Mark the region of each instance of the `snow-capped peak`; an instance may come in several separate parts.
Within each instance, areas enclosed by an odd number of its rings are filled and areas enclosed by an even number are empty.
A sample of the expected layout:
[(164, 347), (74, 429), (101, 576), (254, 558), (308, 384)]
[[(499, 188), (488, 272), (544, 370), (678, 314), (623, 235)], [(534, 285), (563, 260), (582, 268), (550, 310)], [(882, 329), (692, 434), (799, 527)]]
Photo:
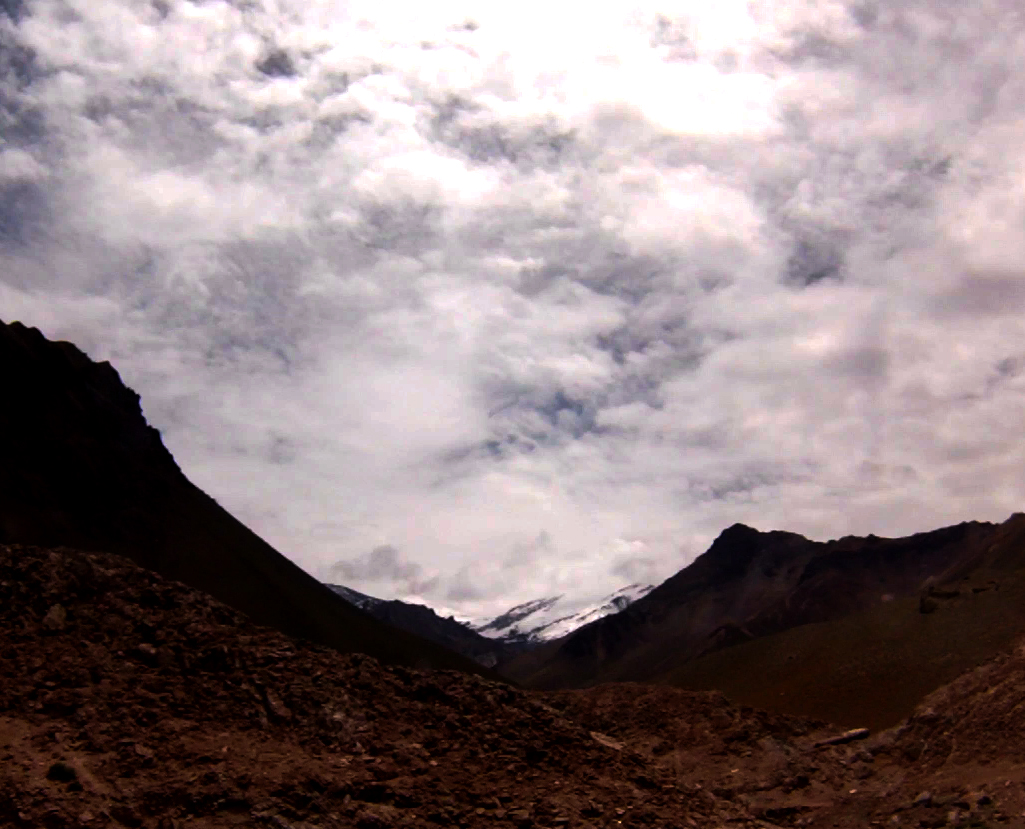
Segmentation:
[(503, 638), (522, 621), (532, 616), (536, 619), (556, 605), (564, 597), (561, 595), (551, 597), (532, 600), (515, 606), (504, 613), (486, 622), (476, 625), (471, 625), (477, 632), (492, 638)]
[(342, 585), (328, 584), (327, 586), (332, 590), (350, 603), (364, 610), (368, 610), (377, 605), (382, 604), (384, 600), (365, 594)]
[(580, 627), (605, 616), (622, 610), (653, 589), (654, 585), (631, 584), (591, 604), (571, 600), (562, 595), (533, 600), (515, 606), (499, 616), (471, 625), (472, 629), (487, 637), (516, 643), (531, 644), (554, 640), (570, 633)]

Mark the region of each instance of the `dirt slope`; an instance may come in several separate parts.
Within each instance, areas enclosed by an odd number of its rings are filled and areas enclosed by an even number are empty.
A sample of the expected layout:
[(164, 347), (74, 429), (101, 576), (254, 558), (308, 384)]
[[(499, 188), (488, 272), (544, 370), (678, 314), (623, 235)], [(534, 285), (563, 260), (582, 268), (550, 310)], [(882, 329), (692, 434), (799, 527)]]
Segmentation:
[(500, 827), (708, 827), (1025, 826), (1025, 737), (1019, 723), (1025, 698), (1025, 652), (1008, 655), (936, 692), (911, 720), (894, 730), (831, 745), (841, 732), (822, 723), (734, 706), (720, 694), (624, 684), (550, 693), (524, 691), (464, 673), (388, 667), (362, 655), (344, 655), (258, 626), (207, 596), (115, 556), (0, 545), (0, 827), (232, 827)]
[(744, 819), (745, 809), (701, 791), (680, 791), (638, 752), (612, 746), (533, 696), (503, 684), (456, 672), (419, 672), (289, 639), (274, 630), (256, 627), (228, 607), (116, 556), (0, 545), (0, 826), (360, 826), (619, 826), (625, 814), (638, 826), (692, 825), (686, 820)]

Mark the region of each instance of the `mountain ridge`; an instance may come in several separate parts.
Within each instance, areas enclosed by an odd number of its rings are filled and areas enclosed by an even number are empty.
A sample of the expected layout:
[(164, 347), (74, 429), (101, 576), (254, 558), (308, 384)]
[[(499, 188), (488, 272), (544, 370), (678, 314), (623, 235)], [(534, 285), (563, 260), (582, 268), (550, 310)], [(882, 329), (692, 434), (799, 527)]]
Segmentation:
[(566, 598), (564, 594), (524, 602), (495, 617), (486, 618), (482, 621), (459, 620), (452, 616), (444, 617), (428, 605), (371, 596), (344, 585), (328, 584), (331, 589), (351, 603), (375, 617), (396, 627), (416, 633), (466, 656), (490, 668), (538, 645), (561, 637), (601, 617), (624, 609), (638, 597), (654, 589), (653, 585), (631, 584), (590, 604), (574, 602), (572, 608), (560, 607), (559, 602)]
[(157, 431), (144, 418), (139, 395), (125, 385), (113, 365), (95, 362), (71, 343), (49, 341), (37, 328), (0, 322), (0, 370), (7, 402), (0, 410), (0, 543), (71, 547), (126, 555), (141, 565), (210, 594), (264, 625), (344, 651), (362, 651), (389, 663), (441, 667), (473, 672), (487, 671), (474, 662), (413, 635), (383, 624), (345, 601), (253, 533), (186, 478)]
[[(604, 681), (657, 681), (688, 661), (733, 646), (806, 624), (827, 622), (853, 614), (892, 599), (917, 595), (929, 580), (940, 584), (984, 556), (1003, 526), (981, 521), (964, 523), (895, 539), (850, 536), (821, 543), (784, 531), (763, 532), (739, 523), (725, 529), (702, 555), (620, 613), (607, 617), (498, 666), (508, 676), (537, 688), (585, 687)], [(1007, 555), (1003, 566), (1022, 561), (1022, 554)]]
[(485, 667), (492, 668), (502, 660), (510, 658), (520, 651), (514, 644), (487, 638), (474, 631), (467, 623), (456, 620), (453, 616), (444, 617), (428, 606), (394, 599), (388, 600), (372, 596), (342, 585), (328, 584), (329, 588), (347, 601), (379, 620), (397, 628), (417, 634), (466, 657)]
[(654, 590), (656, 586), (634, 583), (621, 588), (593, 602), (582, 602), (573, 599), (564, 594), (536, 599), (518, 604), (496, 617), (470, 623), (473, 629), (482, 635), (514, 644), (534, 646), (561, 638), (599, 618), (622, 611), (639, 598)]

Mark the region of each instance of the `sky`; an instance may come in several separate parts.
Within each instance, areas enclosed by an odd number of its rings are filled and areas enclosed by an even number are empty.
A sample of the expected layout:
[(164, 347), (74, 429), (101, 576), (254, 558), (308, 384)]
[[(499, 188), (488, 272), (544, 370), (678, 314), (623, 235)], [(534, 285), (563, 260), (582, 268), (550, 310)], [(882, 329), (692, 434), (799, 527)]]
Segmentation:
[(575, 3), (358, 0), (0, 0), (0, 319), (21, 320), (115, 364), (190, 479), (313, 575), (383, 597), (411, 598), (466, 617), (496, 614), (523, 600), (562, 593), (590, 600), (632, 582), (658, 582), (684, 567), (735, 521), (825, 540), (851, 534), (901, 535), (973, 519), (999, 521), (1025, 506), (1025, 28), (1025, 16), (1016, 0), (836, 0)]

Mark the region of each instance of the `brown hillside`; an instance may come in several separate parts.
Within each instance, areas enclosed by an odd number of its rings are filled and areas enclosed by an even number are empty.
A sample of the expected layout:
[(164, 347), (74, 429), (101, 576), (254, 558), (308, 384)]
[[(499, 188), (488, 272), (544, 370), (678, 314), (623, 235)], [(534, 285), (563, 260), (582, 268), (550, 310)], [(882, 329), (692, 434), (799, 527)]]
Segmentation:
[(229, 827), (443, 827), (623, 826), (693, 826), (732, 820), (734, 826), (754, 826), (743, 807), (698, 790), (680, 788), (640, 753), (620, 746), (567, 718), (538, 697), (497, 682), (453, 671), (425, 672), (383, 665), (364, 655), (343, 655), (254, 625), (227, 606), (116, 556), (0, 545), (0, 825), (32, 827)]
[[(597, 621), (553, 643), (521, 655), (499, 666), (500, 671), (535, 688), (584, 687), (607, 681), (666, 681), (731, 690), (742, 699), (754, 698), (741, 690), (742, 676), (753, 689), (760, 684), (744, 661), (752, 654), (765, 654), (757, 664), (767, 669), (774, 646), (757, 644), (777, 635), (876, 611), (884, 621), (892, 603), (911, 598), (917, 607), (919, 593), (930, 584), (943, 584), (951, 578), (974, 578), (985, 586), (993, 576), (1025, 563), (1024, 520), (1017, 515), (1002, 525), (972, 522), (898, 539), (848, 537), (822, 544), (787, 532), (761, 532), (739, 524), (728, 528), (699, 559), (622, 612)], [(821, 682), (821, 698), (834, 698), (830, 689), (842, 685), (843, 671), (834, 675), (851, 646), (867, 637), (856, 633), (822, 634), (822, 644), (811, 650), (812, 634), (795, 634), (776, 669), (787, 683), (795, 661)], [(956, 675), (957, 670), (997, 652), (987, 645), (949, 671), (932, 672), (916, 664), (912, 650), (908, 670), (928, 675), (927, 682), (903, 684), (902, 691), (914, 685), (918, 696), (907, 697), (883, 719), (907, 714), (921, 694)], [(838, 702), (827, 709), (816, 706), (811, 695), (808, 708), (791, 710), (849, 721), (866, 713), (856, 708), (847, 716)], [(1025, 630), (1016, 619), (1008, 619), (1000, 636), (987, 638), (998, 649)], [(766, 692), (757, 691), (759, 704), (767, 705)], [(687, 664), (697, 660), (703, 666), (688, 672)], [(933, 650), (944, 647), (938, 639)]]
[(666, 673), (660, 681), (687, 688), (720, 690), (739, 702), (781, 712), (817, 717), (850, 726), (890, 727), (909, 714), (929, 692), (1012, 647), (1025, 633), (1025, 571), (1004, 576), (999, 583), (976, 594), (968, 584), (952, 597), (953, 589), (942, 590), (933, 612), (921, 614), (919, 598), (903, 599), (834, 621), (801, 626), (685, 662)]
[(390, 663), (483, 671), (483, 667), (423, 639), (383, 624), (352, 606), (268, 545), (187, 480), (142, 414), (138, 395), (124, 386), (116, 370), (107, 363), (96, 364), (70, 343), (47, 341), (37, 329), (0, 323), (0, 378), (4, 391), (4, 406), (0, 408), (0, 543), (59, 545), (123, 554), (144, 566), (202, 590), (250, 616), (254, 621), (340, 650), (366, 653)]
[(1025, 826), (1025, 737), (1019, 726), (1025, 686), (1025, 658), (1020, 651), (992, 662), (939, 691), (902, 728), (845, 742), (839, 730), (814, 722), (733, 705), (720, 694), (625, 684), (551, 693), (524, 691), (472, 675), (384, 666), (366, 655), (346, 655), (263, 628), (209, 597), (115, 556), (0, 545), (0, 826), (171, 829), (253, 826), (279, 829), (425, 827), (520, 829), (594, 829), (598, 827), (837, 827)]

